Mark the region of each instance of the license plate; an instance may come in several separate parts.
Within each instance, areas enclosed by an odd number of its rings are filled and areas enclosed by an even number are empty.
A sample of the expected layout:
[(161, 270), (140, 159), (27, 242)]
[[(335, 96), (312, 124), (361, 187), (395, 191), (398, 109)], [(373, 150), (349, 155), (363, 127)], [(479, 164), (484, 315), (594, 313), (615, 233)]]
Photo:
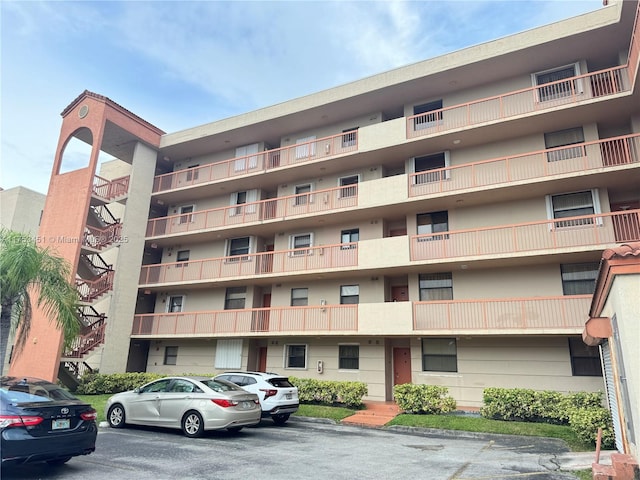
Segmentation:
[(68, 419), (57, 419), (52, 421), (52, 430), (67, 429), (71, 428), (70, 427), (70, 420)]
[(254, 403), (249, 401), (244, 401), (240, 403), (242, 409), (250, 409), (253, 407)]
[(286, 395), (285, 393), (285, 398), (289, 400), (292, 399), (292, 395), (291, 393), (287, 393)]

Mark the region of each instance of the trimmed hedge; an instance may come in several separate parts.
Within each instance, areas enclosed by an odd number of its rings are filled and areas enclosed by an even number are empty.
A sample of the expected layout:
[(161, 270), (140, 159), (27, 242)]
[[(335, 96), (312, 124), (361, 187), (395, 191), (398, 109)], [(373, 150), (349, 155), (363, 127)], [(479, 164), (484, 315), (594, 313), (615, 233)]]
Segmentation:
[(415, 414), (442, 414), (451, 412), (456, 409), (456, 402), (454, 398), (448, 395), (448, 388), (439, 386), (422, 384), (413, 384), (409, 383), (393, 386), (394, 397), (398, 407), (406, 413)]
[[(107, 374), (92, 373), (86, 374), (81, 378), (80, 383), (75, 392), (81, 395), (106, 394), (113, 394), (134, 389), (147, 383), (171, 375), (143, 372), (131, 372), (127, 373)], [(192, 375), (213, 377), (213, 374), (180, 374), (183, 375)]]
[(363, 405), (362, 398), (368, 394), (368, 388), (366, 384), (362, 382), (350, 381), (340, 381), (320, 380), (305, 378), (289, 377), (289, 381), (298, 388), (299, 399), (301, 403), (320, 403), (329, 405), (340, 404), (350, 407), (359, 407)]
[(569, 425), (581, 440), (595, 444), (598, 428), (603, 428), (602, 444), (605, 449), (614, 445), (613, 428), (609, 411), (603, 407), (602, 392), (580, 392), (565, 394), (554, 391), (539, 391), (524, 389), (487, 388), (483, 392), (484, 405), (480, 411), (481, 415), (486, 418), (509, 421), (533, 422)]

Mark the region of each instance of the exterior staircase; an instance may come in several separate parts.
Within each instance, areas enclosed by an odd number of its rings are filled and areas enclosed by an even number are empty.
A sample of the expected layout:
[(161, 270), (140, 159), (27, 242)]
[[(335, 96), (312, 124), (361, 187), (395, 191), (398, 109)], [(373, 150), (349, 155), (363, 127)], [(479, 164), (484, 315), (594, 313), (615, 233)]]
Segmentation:
[(627, 454), (613, 453), (611, 456), (611, 465), (607, 465), (596, 463), (592, 465), (593, 480), (640, 480), (640, 468), (637, 460), (632, 456)]
[(401, 412), (399, 408), (395, 402), (385, 402), (365, 401), (364, 403), (365, 409), (358, 411), (352, 416), (344, 418), (341, 422), (343, 424), (367, 427), (381, 427), (390, 421)]

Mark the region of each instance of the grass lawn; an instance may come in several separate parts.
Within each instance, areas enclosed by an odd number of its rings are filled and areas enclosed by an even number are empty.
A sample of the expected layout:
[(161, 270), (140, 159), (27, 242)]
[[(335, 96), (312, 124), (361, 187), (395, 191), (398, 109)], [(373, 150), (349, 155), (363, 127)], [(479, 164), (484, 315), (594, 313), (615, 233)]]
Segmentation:
[[(450, 415), (417, 415), (401, 414), (386, 425), (395, 425), (489, 433), (535, 436), (557, 438), (565, 441), (573, 451), (591, 451), (594, 447), (579, 441), (573, 431), (568, 426), (553, 425), (540, 423), (510, 422), (486, 419), (477, 417)], [(302, 404), (296, 414), (302, 416), (331, 419), (335, 421), (339, 421), (355, 413), (356, 409), (320, 405)], [(78, 397), (89, 403), (98, 411), (98, 422), (105, 421), (104, 409), (107, 400), (111, 395), (105, 394), (103, 395), (76, 395)]]

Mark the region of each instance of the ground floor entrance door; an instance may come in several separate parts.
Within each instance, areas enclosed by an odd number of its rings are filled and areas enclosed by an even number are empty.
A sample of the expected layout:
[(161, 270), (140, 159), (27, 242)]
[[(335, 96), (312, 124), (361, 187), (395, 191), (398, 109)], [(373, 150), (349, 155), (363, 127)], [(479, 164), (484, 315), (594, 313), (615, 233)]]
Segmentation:
[(402, 347), (393, 347), (393, 382), (394, 386), (402, 384), (411, 383), (411, 353), (410, 348)]

